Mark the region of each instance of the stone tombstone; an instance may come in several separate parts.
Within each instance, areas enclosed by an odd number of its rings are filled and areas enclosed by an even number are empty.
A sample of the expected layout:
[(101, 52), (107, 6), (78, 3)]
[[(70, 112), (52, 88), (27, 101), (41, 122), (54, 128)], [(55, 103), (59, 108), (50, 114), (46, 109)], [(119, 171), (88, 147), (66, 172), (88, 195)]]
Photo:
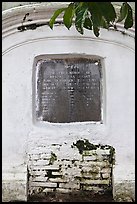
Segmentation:
[(35, 99), (36, 113), (36, 121), (45, 121), (55, 123), (68, 123), (73, 122), (96, 121), (101, 121), (101, 64), (99, 59), (79, 58), (66, 58), (68, 57), (62, 59), (60, 58), (40, 60), (37, 62), (35, 75), (36, 79)]

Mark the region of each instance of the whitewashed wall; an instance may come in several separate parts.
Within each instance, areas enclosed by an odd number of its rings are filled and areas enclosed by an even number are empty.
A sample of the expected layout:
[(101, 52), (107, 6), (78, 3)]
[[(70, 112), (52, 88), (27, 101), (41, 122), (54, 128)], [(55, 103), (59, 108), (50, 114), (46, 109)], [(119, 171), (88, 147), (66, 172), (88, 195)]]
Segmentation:
[[(46, 25), (33, 30), (27, 30), (23, 32), (18, 32), (17, 27), (21, 25), (21, 21), (27, 10), (23, 8), (20, 15), (16, 9), (3, 13), (3, 36), (2, 47), (3, 51), (2, 62), (2, 108), (3, 144), (2, 155), (3, 177), (3, 200), (16, 199), (26, 199), (27, 191), (27, 153), (32, 147), (34, 143), (33, 139), (39, 141), (43, 141), (50, 145), (56, 142), (60, 144), (66, 143), (71, 144), (79, 139), (87, 139), (94, 143), (108, 144), (114, 147), (116, 151), (116, 161), (114, 169), (114, 193), (120, 194), (119, 183), (123, 184), (128, 183), (125, 188), (129, 189), (129, 184), (133, 186), (128, 190), (132, 190), (135, 179), (134, 176), (135, 172), (134, 168), (135, 164), (135, 150), (134, 115), (135, 109), (134, 105), (135, 99), (134, 89), (135, 85), (134, 79), (135, 75), (134, 33), (132, 30), (128, 33), (124, 35), (120, 32), (111, 30), (110, 31), (102, 30), (100, 37), (96, 38), (90, 31), (86, 31), (84, 35), (81, 35), (73, 28), (68, 31), (63, 25), (56, 25), (53, 31)], [(103, 124), (90, 123), (60, 124), (51, 124), (47, 122), (42, 126), (37, 126), (33, 124), (32, 111), (32, 75), (34, 58), (39, 55), (54, 54), (73, 54), (96, 55), (101, 57), (103, 61), (104, 93), (104, 100), (103, 104), (104, 120)], [(64, 154), (71, 155), (70, 149), (68, 152), (66, 144), (64, 150)], [(14, 180), (18, 184), (16, 186), (18, 194), (15, 189), (11, 184)], [(41, 16), (34, 20), (42, 23)], [(8, 196), (11, 188), (13, 190), (12, 195)], [(32, 6), (29, 11), (34, 15)], [(52, 10), (48, 8), (48, 16)], [(41, 13), (39, 8), (38, 13)]]

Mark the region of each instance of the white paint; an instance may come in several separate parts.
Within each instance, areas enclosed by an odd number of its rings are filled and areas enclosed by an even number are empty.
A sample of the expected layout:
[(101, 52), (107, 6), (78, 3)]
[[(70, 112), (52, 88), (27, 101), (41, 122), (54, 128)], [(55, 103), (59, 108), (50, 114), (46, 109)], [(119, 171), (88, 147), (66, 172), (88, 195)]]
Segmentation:
[[(117, 31), (109, 30), (111, 31), (101, 30), (101, 36), (97, 38), (88, 29), (82, 37), (73, 27), (68, 31), (64, 26), (58, 25), (52, 30), (47, 26), (38, 27), (36, 30), (30, 30), (23, 32), (17, 31), (17, 26), (21, 25), (21, 20), (28, 8), (27, 7), (18, 13), (16, 9), (7, 11), (3, 15), (3, 41), (2, 48), (3, 52), (2, 63), (2, 105), (3, 109), (2, 118), (2, 129), (3, 137), (2, 141), (3, 149), (2, 155), (3, 163), (3, 172), (10, 172), (10, 170), (26, 163), (26, 154), (33, 146), (27, 146), (29, 140), (29, 145), (38, 144), (45, 142), (51, 144), (56, 142), (59, 144), (67, 143), (64, 148), (64, 155), (71, 157), (71, 152), (67, 152), (67, 145), (70, 145), (77, 140), (83, 138), (89, 139), (89, 142), (107, 144), (112, 145), (116, 150), (116, 162), (114, 172), (114, 184), (125, 180), (134, 181), (135, 168), (135, 114), (135, 95), (134, 91), (135, 83), (135, 72), (134, 33), (132, 29), (124, 35)], [(95, 55), (103, 58), (104, 96), (104, 105), (103, 109), (104, 115), (104, 119), (103, 124), (90, 123), (52, 124), (47, 122), (42, 126), (37, 126), (33, 123), (32, 110), (32, 73), (34, 58), (39, 55), (54, 54), (74, 54)], [(35, 21), (41, 21), (41, 13), (39, 8)], [(14, 13), (16, 13), (17, 23), (14, 19)], [(35, 16), (31, 7), (31, 15)], [(50, 11), (46, 20), (48, 21)], [(7, 176), (6, 180), (10, 179)]]

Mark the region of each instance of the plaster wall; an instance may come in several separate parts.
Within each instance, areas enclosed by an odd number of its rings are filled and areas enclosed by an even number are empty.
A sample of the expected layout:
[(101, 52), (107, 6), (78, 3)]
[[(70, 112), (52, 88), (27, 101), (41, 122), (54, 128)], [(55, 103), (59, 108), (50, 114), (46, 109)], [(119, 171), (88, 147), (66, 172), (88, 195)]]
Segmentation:
[[(49, 146), (55, 143), (61, 145), (65, 144), (63, 152), (64, 157), (71, 158), (73, 152), (71, 152), (70, 145), (80, 139), (87, 139), (91, 142), (97, 144), (107, 144), (115, 147), (115, 163), (113, 176), (114, 184), (125, 183), (134, 183), (135, 165), (135, 135), (134, 130), (135, 96), (134, 92), (135, 82), (135, 67), (134, 39), (132, 36), (124, 35), (120, 32), (102, 30), (99, 38), (96, 38), (90, 31), (86, 31), (83, 36), (77, 33), (77, 31), (73, 28), (68, 31), (64, 26), (60, 25), (54, 27), (54, 32), (46, 25), (33, 30), (27, 30), (23, 32), (18, 31), (3, 37), (2, 47), (3, 51), (2, 62), (2, 107), (3, 105), (2, 122), (3, 136), (2, 143), (3, 183), (3, 187), (9, 182), (10, 178), (9, 173), (14, 174), (13, 180), (22, 181), (24, 196), (20, 199), (26, 199), (27, 189), (27, 159), (28, 152), (34, 151), (43, 151), (39, 145), (42, 142)], [(41, 125), (37, 125), (33, 123), (32, 104), (32, 78), (34, 58), (39, 55), (45, 55), (48, 54), (60, 54), (71, 54), (94, 55), (101, 57), (103, 66), (103, 124), (89, 122), (64, 124), (54, 124), (46, 122)], [(16, 174), (17, 169), (22, 169), (21, 179), (17, 180)], [(9, 200), (6, 196), (2, 199)], [(19, 199), (18, 194), (14, 197)], [(132, 184), (133, 193), (134, 188)]]

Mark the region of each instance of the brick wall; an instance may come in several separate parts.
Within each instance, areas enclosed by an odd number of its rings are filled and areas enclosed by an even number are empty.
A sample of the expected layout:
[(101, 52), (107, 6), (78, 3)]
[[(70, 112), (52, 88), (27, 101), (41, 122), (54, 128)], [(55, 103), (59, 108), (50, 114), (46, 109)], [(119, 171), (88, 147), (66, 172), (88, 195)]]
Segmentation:
[(29, 196), (41, 193), (53, 192), (54, 191), (61, 193), (65, 193), (82, 190), (89, 190), (97, 192), (107, 191), (108, 190), (112, 190), (112, 175), (114, 154), (114, 150), (111, 146), (107, 145), (104, 146), (100, 145), (94, 145), (88, 142), (88, 145), (86, 144), (87, 140), (80, 140), (75, 143), (69, 146), (65, 144), (63, 145), (55, 144), (47, 145), (43, 145), (36, 146), (29, 151), (28, 158), (28, 192)]

